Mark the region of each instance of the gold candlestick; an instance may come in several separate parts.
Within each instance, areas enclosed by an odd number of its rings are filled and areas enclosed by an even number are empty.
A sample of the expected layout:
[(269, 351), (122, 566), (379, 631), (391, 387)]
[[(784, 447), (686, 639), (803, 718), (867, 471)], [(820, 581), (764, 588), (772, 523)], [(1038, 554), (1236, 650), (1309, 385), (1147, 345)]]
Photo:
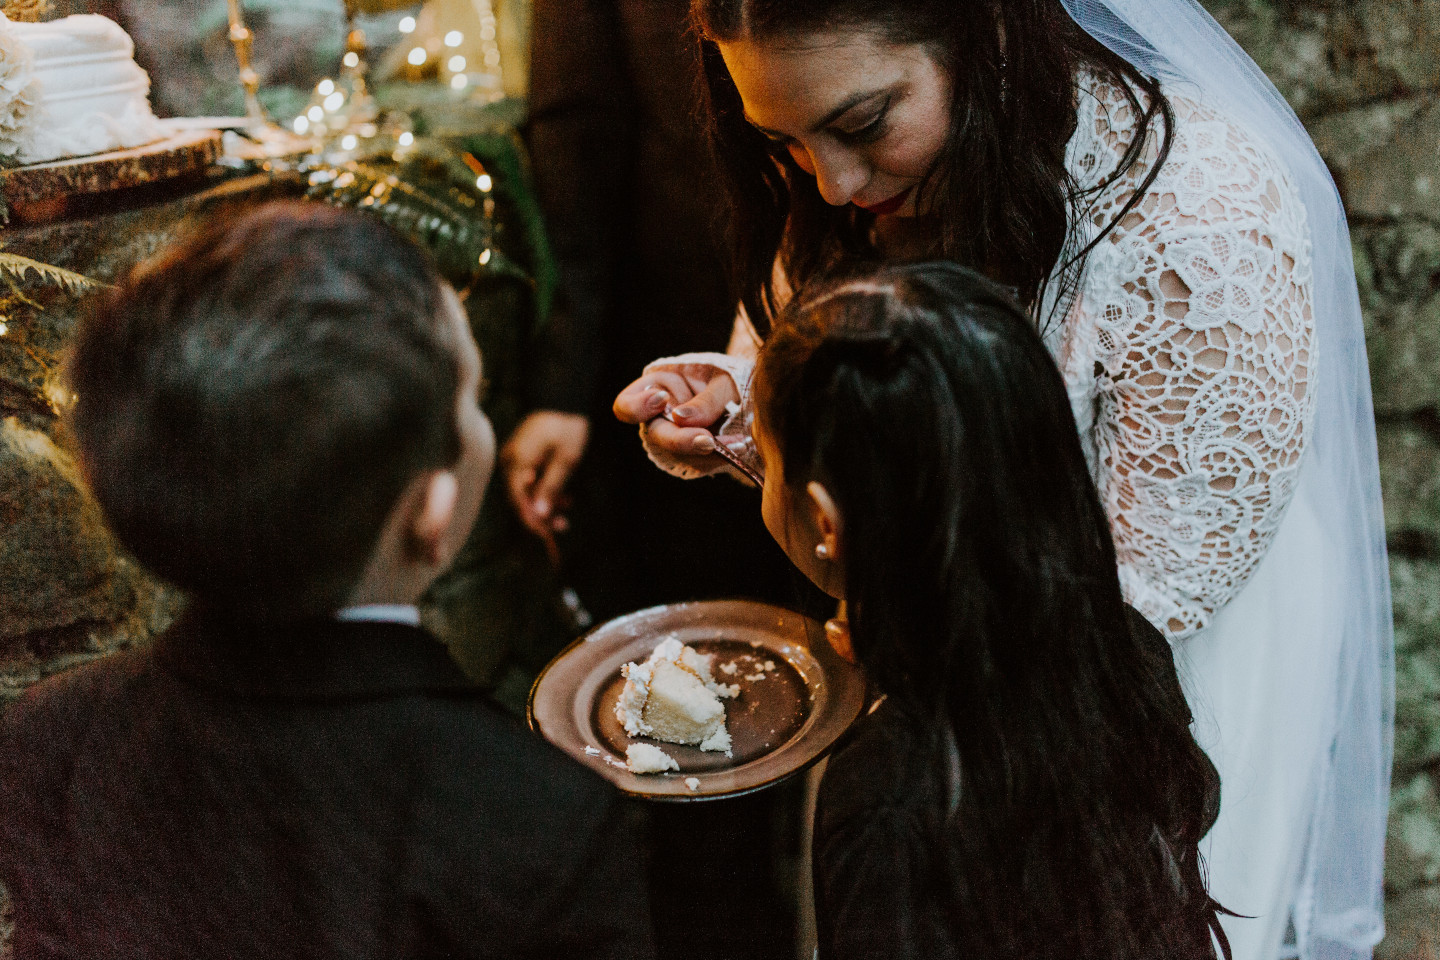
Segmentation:
[(341, 77), (350, 91), (350, 124), (367, 123), (375, 119), (378, 110), (369, 92), (367, 83), (368, 65), (366, 58), (368, 43), (364, 31), (357, 26), (356, 18), (360, 10), (359, 0), (344, 0), (346, 39), (346, 50), (342, 62)]
[(240, 0), (228, 0), (229, 16), (229, 37), (235, 49), (239, 68), (239, 77), (245, 96), (246, 114), (250, 127), (257, 129), (269, 126), (269, 120), (258, 98), (259, 76), (252, 64), (253, 33), (245, 23)]

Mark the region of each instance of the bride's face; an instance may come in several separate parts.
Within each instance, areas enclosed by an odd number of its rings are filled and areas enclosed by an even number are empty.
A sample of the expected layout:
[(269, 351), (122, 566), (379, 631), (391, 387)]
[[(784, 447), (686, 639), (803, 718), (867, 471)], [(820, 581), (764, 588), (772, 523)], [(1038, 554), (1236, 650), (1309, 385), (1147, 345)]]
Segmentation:
[(948, 75), (921, 45), (892, 45), (871, 32), (858, 29), (836, 29), (802, 36), (756, 41), (745, 39), (717, 44), (742, 99), (747, 119), (760, 131), (788, 150), (798, 165), (814, 177), (823, 200), (835, 206), (852, 203), (880, 215), (912, 216), (925, 210), (920, 188), (939, 158), (947, 139), (952, 89)]

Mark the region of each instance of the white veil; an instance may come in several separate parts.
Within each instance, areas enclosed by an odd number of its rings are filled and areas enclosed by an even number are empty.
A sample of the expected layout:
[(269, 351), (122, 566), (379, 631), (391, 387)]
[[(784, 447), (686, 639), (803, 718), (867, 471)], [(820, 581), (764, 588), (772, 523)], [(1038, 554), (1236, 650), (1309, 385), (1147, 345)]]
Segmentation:
[(1306, 960), (1351, 960), (1368, 957), (1383, 933), (1383, 858), (1393, 735), (1393, 634), (1370, 383), (1347, 222), (1329, 173), (1295, 114), (1257, 66), (1195, 0), (1061, 0), (1068, 13), (1090, 35), (1140, 70), (1172, 86), (1197, 92), (1267, 144), (1290, 173), (1306, 205), (1313, 242), (1314, 305), (1319, 349), (1319, 390), (1314, 431), (1307, 452), (1328, 539), (1326, 581), (1334, 598), (1327, 619), (1339, 642), (1318, 647), (1341, 650), (1333, 730), (1294, 915), (1297, 951)]

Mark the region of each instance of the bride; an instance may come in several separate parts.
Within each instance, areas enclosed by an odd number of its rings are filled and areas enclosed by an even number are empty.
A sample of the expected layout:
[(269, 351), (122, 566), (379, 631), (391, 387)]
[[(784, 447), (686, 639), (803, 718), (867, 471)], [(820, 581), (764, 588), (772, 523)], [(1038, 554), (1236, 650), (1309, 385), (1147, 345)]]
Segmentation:
[(1390, 754), (1391, 644), (1388, 591), (1367, 370), (1345, 222), (1332, 183), (1295, 117), (1251, 62), (1192, 0), (695, 0), (713, 138), (731, 196), (741, 308), (728, 354), (688, 354), (655, 362), (615, 400), (616, 415), (639, 425), (652, 460), (686, 478), (728, 469), (713, 453), (717, 440), (749, 456), (747, 396), (754, 349), (791, 291), (842, 259), (944, 257), (976, 267), (1012, 288), (1040, 327), (1065, 377), (1092, 471), (1111, 520), (1126, 598), (1171, 638), (1202, 742), (1222, 773), (1222, 812), (1205, 845), (1212, 896), (1238, 915), (1225, 924), (1237, 959), (1367, 957), (1381, 935), (1381, 870)]

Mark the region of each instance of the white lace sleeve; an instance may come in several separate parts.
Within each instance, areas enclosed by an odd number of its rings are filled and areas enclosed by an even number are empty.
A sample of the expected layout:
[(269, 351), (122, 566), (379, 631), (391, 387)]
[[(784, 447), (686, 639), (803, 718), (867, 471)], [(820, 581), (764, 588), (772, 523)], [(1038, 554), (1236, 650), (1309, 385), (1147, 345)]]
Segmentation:
[(1131, 604), (1177, 639), (1193, 634), (1242, 589), (1264, 556), (1291, 500), (1314, 406), (1315, 325), (1311, 307), (1310, 246), (1303, 205), (1281, 171), (1238, 129), (1193, 103), (1173, 97), (1179, 123), (1171, 154), (1154, 186), (1122, 226), (1093, 252), (1071, 320), (1078, 325), (1067, 373), (1089, 360), (1094, 420), (1090, 438), (1100, 493), (1112, 523), (1124, 591)]

